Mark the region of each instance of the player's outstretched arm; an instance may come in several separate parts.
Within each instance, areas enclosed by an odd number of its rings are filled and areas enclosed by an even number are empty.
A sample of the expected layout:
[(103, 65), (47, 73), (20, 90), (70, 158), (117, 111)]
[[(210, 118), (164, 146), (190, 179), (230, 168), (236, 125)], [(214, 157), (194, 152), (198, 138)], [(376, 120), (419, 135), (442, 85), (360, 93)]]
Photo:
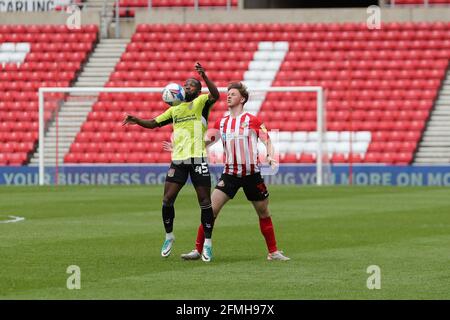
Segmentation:
[(198, 61), (195, 65), (196, 70), (203, 79), (205, 82), (208, 88), (209, 92), (209, 100), (213, 102), (219, 100), (220, 96), (220, 94), (215, 84), (208, 78), (204, 69)]
[(142, 127), (146, 128), (151, 129), (155, 128), (159, 126), (157, 122), (153, 119), (149, 120), (144, 120), (137, 117), (131, 115), (127, 115), (124, 120), (122, 124), (123, 125), (128, 125), (128, 124), (132, 125), (136, 124)]

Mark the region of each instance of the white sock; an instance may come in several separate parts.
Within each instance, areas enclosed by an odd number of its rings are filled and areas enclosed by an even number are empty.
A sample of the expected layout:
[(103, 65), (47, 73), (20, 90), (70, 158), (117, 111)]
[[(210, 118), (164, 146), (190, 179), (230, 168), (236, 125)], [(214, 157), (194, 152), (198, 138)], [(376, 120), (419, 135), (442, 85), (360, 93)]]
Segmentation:
[(204, 243), (204, 245), (209, 246), (213, 245), (212, 244), (212, 240), (210, 239), (205, 238)]
[(173, 239), (175, 239), (173, 232), (169, 233), (166, 233), (166, 240)]

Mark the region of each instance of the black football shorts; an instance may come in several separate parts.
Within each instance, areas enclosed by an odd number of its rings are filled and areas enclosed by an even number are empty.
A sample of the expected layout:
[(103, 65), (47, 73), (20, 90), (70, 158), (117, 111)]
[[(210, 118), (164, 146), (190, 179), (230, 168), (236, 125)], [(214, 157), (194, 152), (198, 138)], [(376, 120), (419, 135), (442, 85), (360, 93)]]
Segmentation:
[(181, 161), (173, 161), (171, 164), (166, 176), (166, 181), (180, 184), (184, 185), (190, 175), (194, 187), (199, 186), (211, 187), (211, 178), (208, 163), (202, 159), (194, 158), (189, 159)]
[(269, 196), (268, 190), (260, 173), (258, 173), (241, 177), (239, 177), (227, 174), (222, 174), (220, 179), (215, 188), (223, 192), (233, 199), (237, 192), (242, 187), (246, 196), (249, 201), (261, 201), (265, 199)]

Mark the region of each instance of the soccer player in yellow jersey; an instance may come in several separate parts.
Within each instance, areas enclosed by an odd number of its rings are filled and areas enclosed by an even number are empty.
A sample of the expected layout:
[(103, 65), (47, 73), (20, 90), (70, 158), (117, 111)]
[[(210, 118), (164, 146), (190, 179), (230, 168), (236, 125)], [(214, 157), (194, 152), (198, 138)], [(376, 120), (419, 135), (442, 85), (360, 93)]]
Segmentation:
[(205, 233), (204, 247), (202, 253), (202, 261), (209, 262), (212, 258), (212, 244), (211, 240), (214, 218), (211, 203), (211, 181), (204, 138), (207, 128), (207, 122), (210, 109), (220, 96), (218, 89), (215, 85), (207, 76), (203, 67), (197, 61), (195, 68), (206, 84), (209, 90), (209, 94), (201, 94), (201, 82), (195, 78), (187, 79), (184, 85), (185, 93), (185, 101), (178, 105), (171, 107), (155, 118), (150, 120), (144, 120), (131, 115), (125, 117), (123, 124), (136, 124), (151, 129), (173, 123), (174, 136), (173, 143), (172, 162), (166, 176), (162, 209), (162, 216), (166, 234), (166, 238), (161, 250), (161, 255), (166, 258), (170, 255), (175, 238), (173, 232), (173, 225), (175, 214), (174, 203), (179, 192), (186, 182), (189, 174), (196, 191), (198, 200), (201, 210), (201, 220)]

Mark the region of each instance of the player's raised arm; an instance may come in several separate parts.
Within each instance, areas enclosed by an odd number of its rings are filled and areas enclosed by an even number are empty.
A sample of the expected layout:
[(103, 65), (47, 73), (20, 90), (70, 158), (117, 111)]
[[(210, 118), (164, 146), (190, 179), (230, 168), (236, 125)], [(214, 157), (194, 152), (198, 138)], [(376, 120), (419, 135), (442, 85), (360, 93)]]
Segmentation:
[(198, 61), (195, 65), (196, 70), (203, 79), (205, 82), (208, 88), (209, 92), (209, 99), (212, 103), (220, 99), (220, 94), (215, 84), (208, 78), (204, 69)]
[(140, 126), (145, 128), (152, 129), (160, 126), (156, 120), (154, 119), (148, 120), (144, 120), (137, 117), (131, 115), (127, 115), (124, 120), (122, 124), (123, 125), (131, 124), (132, 125), (136, 124)]

